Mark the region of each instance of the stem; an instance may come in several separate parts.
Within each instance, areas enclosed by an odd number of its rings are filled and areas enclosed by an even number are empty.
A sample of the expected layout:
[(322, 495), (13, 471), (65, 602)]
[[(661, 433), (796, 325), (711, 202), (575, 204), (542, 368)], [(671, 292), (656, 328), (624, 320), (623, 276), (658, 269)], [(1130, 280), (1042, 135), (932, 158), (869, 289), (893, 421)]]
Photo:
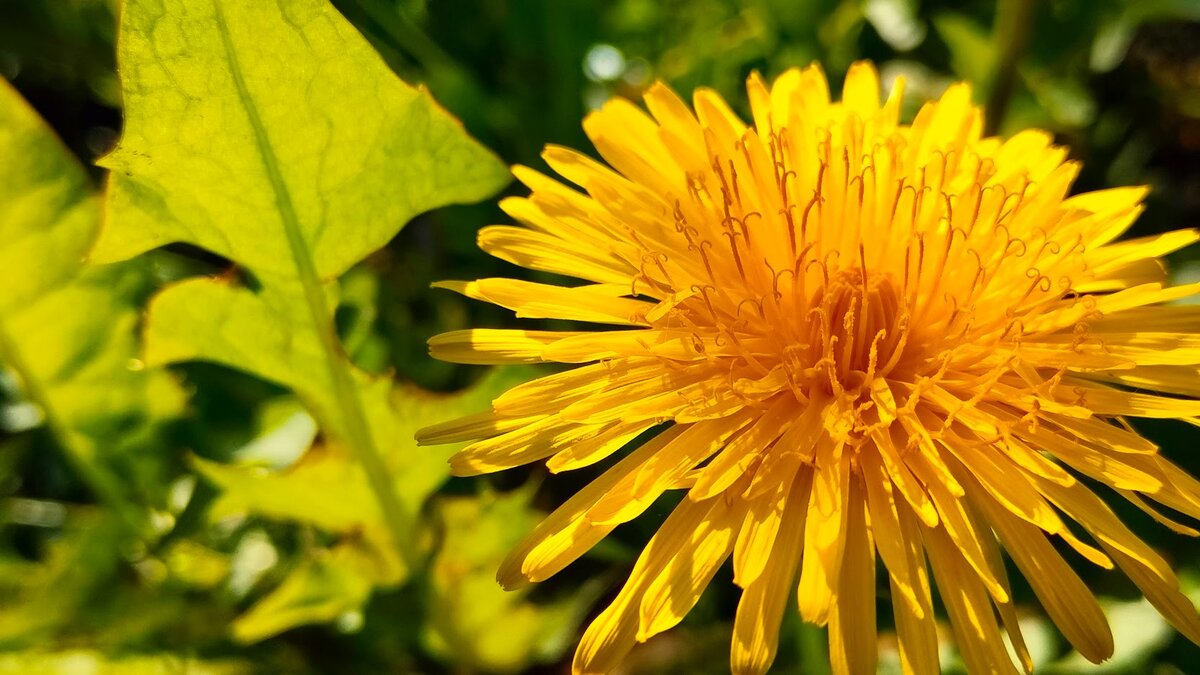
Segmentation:
[(998, 0), (993, 38), (997, 54), (997, 61), (992, 80), (992, 85), (986, 106), (987, 115), (985, 134), (994, 135), (1002, 125), (1015, 86), (1019, 60), (1030, 39), (1034, 0)]
[(94, 453), (72, 438), (71, 431), (61, 418), (51, 402), (51, 398), (36, 375), (24, 360), (14, 341), (0, 324), (0, 359), (14, 370), (22, 381), (24, 393), (28, 399), (42, 410), (47, 426), (58, 441), (67, 461), (101, 503), (113, 511), (128, 530), (140, 536), (147, 535), (146, 523), (140, 512), (125, 496), (118, 478), (94, 461)]
[(416, 569), (416, 556), (409, 545), (408, 538), (412, 530), (407, 516), (394, 490), (394, 481), (374, 441), (358, 391), (350, 371), (350, 363), (337, 336), (332, 313), (327, 305), (323, 286), (303, 235), (299, 219), (265, 127), (248, 89), (226, 22), (221, 0), (214, 0), (216, 23), (224, 45), (234, 82), (253, 132), (254, 140), (273, 191), (285, 234), (313, 325), (322, 345), (333, 394), (347, 444), (352, 448), (363, 468), (401, 558), (410, 572)]

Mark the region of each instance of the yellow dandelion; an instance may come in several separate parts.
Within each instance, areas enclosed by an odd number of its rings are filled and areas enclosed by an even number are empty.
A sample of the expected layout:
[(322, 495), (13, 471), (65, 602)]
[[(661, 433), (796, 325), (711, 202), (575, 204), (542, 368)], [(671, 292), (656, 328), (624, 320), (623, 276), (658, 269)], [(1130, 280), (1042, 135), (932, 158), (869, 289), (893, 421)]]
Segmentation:
[[(536, 363), (585, 364), (517, 386), (495, 400), (490, 411), (421, 431), (421, 443), (475, 440), (451, 460), (458, 475), (480, 474), (543, 460), (553, 473), (601, 462), (640, 435), (653, 435), (551, 514), (504, 562), (498, 578), (507, 588), (552, 576), (669, 490), (687, 493), (642, 552), (621, 591), (584, 634), (573, 663), (576, 674), (610, 672), (634, 645), (679, 623), (727, 558), (742, 592), (733, 628), (731, 666), (735, 673), (764, 673), (774, 659), (780, 622), (792, 597), (803, 620), (828, 626), (831, 663), (837, 673), (875, 673), (877, 656), (875, 568), (877, 557), (886, 568), (902, 665), (908, 673), (939, 672), (931, 587), (935, 580), (959, 649), (971, 672), (1030, 671), (1000, 551), (1006, 550), (1066, 639), (1092, 662), (1110, 657), (1114, 642), (1100, 605), (1064, 558), (1056, 539), (1093, 564), (1120, 568), (1179, 631), (1200, 643), (1200, 618), (1166, 561), (1121, 523), (1083, 477), (1109, 488), (1176, 531), (1196, 535), (1149, 503), (1200, 518), (1200, 484), (1166, 459), (1125, 421), (1129, 417), (1195, 420), (1200, 411), (1200, 308), (1165, 304), (1200, 291), (1200, 286), (1168, 286), (1159, 257), (1198, 240), (1191, 229), (1116, 243), (1140, 212), (1144, 188), (1121, 188), (1067, 196), (1079, 166), (1043, 131), (1026, 131), (1006, 140), (982, 137), (982, 116), (962, 83), (922, 108), (910, 126), (899, 121), (902, 81), (882, 103), (878, 75), (869, 63), (852, 66), (838, 104), (819, 67), (789, 70), (769, 86), (756, 74), (747, 83), (754, 123), (747, 125), (711, 90), (696, 91), (692, 109), (661, 83), (644, 95), (649, 114), (620, 98), (587, 117), (583, 126), (607, 166), (569, 149), (548, 146), (543, 157), (578, 191), (525, 167), (513, 170), (533, 193), (501, 204), (521, 226), (488, 226), (478, 236), (483, 250), (522, 267), (583, 279), (572, 287), (499, 278), (436, 284), (525, 316), (605, 324), (609, 329), (573, 332), (477, 329), (445, 333), (430, 340), (434, 357), (469, 364)], [(1020, 664), (1011, 661), (1001, 631), (1011, 637)]]

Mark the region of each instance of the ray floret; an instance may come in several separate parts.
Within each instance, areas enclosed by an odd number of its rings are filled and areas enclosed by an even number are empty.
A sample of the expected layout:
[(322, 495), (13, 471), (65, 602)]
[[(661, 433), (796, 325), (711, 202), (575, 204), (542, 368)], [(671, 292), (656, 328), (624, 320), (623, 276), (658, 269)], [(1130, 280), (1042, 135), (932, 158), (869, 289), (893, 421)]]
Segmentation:
[[(1193, 295), (1199, 287), (1169, 285), (1160, 258), (1198, 240), (1192, 229), (1118, 242), (1142, 210), (1143, 187), (1069, 194), (1080, 166), (1043, 131), (1025, 131), (1007, 139), (982, 136), (982, 116), (965, 84), (954, 85), (907, 124), (900, 122), (901, 80), (884, 100), (875, 68), (860, 62), (851, 68), (836, 102), (819, 67), (789, 70), (770, 84), (755, 74), (746, 84), (753, 121), (746, 123), (713, 91), (698, 89), (690, 106), (660, 83), (645, 93), (645, 109), (617, 98), (587, 117), (583, 125), (604, 164), (567, 148), (548, 147), (543, 158), (565, 183), (520, 166), (513, 171), (532, 192), (501, 204), (518, 225), (485, 228), (478, 239), (483, 250), (519, 266), (578, 278), (570, 287), (492, 278), (439, 285), (531, 318), (565, 319), (603, 325), (574, 331), (475, 329), (434, 337), (432, 354), (458, 363), (558, 363), (576, 366), (513, 388), (484, 412), (422, 432), (422, 443), (474, 440), (452, 463), (460, 474), (483, 473), (543, 460), (553, 472), (604, 462), (609, 468), (547, 518), (504, 562), (498, 577), (507, 588), (546, 579), (671, 490), (687, 494), (638, 558), (623, 589), (585, 632), (574, 659), (575, 673), (608, 673), (634, 645), (679, 623), (726, 559), (742, 592), (733, 629), (730, 666), (735, 673), (765, 673), (774, 659), (781, 620), (790, 603), (804, 620), (828, 626), (832, 667), (837, 674), (876, 672), (875, 567), (886, 568), (902, 665), (908, 673), (939, 673), (933, 594), (939, 593), (960, 652), (971, 672), (1032, 670), (1015, 614), (1003, 553), (1008, 554), (1066, 638), (1084, 657), (1098, 662), (1112, 655), (1113, 639), (1103, 613), (1055, 541), (1097, 566), (1121, 569), (1181, 633), (1200, 643), (1200, 618), (1168, 564), (1115, 516), (1105, 499), (1127, 499), (1179, 533), (1197, 534), (1159, 506), (1191, 519), (1200, 516), (1200, 485), (1130, 427), (1128, 418), (1200, 419), (1200, 310), (1170, 302)], [(614, 460), (632, 439), (655, 433), (650, 440)], [(1001, 634), (1009, 635), (1018, 658), (1013, 662)]]

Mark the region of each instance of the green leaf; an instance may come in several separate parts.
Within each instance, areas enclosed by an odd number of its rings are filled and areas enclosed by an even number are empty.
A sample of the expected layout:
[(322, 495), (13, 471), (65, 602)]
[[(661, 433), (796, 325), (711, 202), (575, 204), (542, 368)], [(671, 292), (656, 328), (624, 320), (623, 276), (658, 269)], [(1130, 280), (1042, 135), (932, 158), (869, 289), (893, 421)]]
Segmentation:
[(361, 466), (353, 461), (343, 449), (330, 446), (316, 446), (295, 465), (282, 472), (274, 472), (258, 467), (221, 464), (200, 459), (195, 460), (197, 470), (223, 492), (210, 511), (212, 519), (248, 514), (274, 519), (284, 519), (311, 525), (327, 532), (360, 539), (365, 546), (370, 547), (379, 561), (378, 571), (369, 579), (377, 585), (398, 584), (404, 573), (403, 563), (395, 559), (394, 546), (377, 502), (372, 497), (368, 482)]
[(370, 563), (362, 559), (361, 553), (351, 546), (340, 546), (328, 551), (322, 551), (302, 561), (276, 589), (234, 622), (232, 628), (235, 639), (245, 643), (256, 642), (298, 625), (329, 622), (348, 612), (356, 611), (368, 598), (372, 588), (368, 568)]
[[(99, 227), (100, 206), (85, 172), (35, 113), (7, 83), (0, 81), (0, 216), (0, 344), (0, 363), (16, 372), (23, 395), (36, 406), (81, 478), (131, 526), (141, 527), (142, 515), (131, 505), (130, 486), (115, 474), (132, 475), (152, 463), (140, 462), (132, 453), (150, 448), (155, 425), (179, 411), (183, 396), (174, 381), (163, 371), (144, 369), (137, 357), (138, 291), (144, 280), (137, 266), (89, 267), (82, 263)], [(139, 482), (145, 490), (155, 490), (156, 476), (145, 476)]]
[[(0, 649), (11, 649), (17, 646), (46, 646), (61, 628), (77, 624), (80, 616), (90, 609), (89, 604), (111, 591), (112, 578), (120, 562), (124, 525), (111, 514), (102, 512), (73, 519), (48, 548), (42, 561), (23, 570), (10, 581), (6, 578), (0, 588)], [(16, 583), (16, 588), (8, 588), (9, 583)]]
[(5, 292), (0, 295), (0, 316), (7, 317), (48, 292), (69, 282), (80, 273), (81, 261), (91, 244), (98, 226), (98, 208), (86, 174), (37, 115), (6, 81), (0, 84), (0, 152), (5, 159), (0, 168), (0, 242), (0, 276)]
[[(277, 472), (251, 464), (222, 464), (197, 457), (193, 461), (199, 473), (220, 489), (222, 494), (209, 513), (213, 519), (250, 514), (267, 518), (293, 521), (356, 540), (377, 560), (376, 573), (370, 576), (376, 585), (398, 584), (406, 570), (391, 552), (394, 547), (384, 514), (372, 496), (367, 474), (342, 445), (324, 443), (313, 446), (295, 463)], [(449, 474), (447, 460), (463, 443), (417, 450), (413, 437), (418, 426), (452, 419), (486, 404), (524, 376), (523, 369), (495, 369), (491, 375), (467, 390), (451, 394), (433, 394), (408, 385), (396, 388), (389, 403), (396, 423), (398, 453), (392, 458), (394, 489), (407, 510), (415, 513)]]
[(337, 277), (392, 238), (415, 214), (444, 204), (481, 200), (508, 180), (503, 166), (423, 91), (399, 81), (356, 31), (324, 0), (235, 1), (231, 0), (127, 0), (122, 14), (118, 55), (127, 120), (120, 145), (100, 163), (111, 170), (105, 230), (92, 256), (100, 260), (120, 260), (170, 242), (187, 242), (228, 258), (248, 271), (256, 282), (254, 290), (220, 279), (191, 279), (164, 290), (152, 303), (146, 333), (148, 362), (156, 364), (198, 359), (222, 363), (288, 387), (303, 401), (333, 444), (350, 448), (359, 462), (395, 542), (411, 565), (411, 523), (420, 502), (397, 498), (390, 473), (404, 469), (406, 442), (391, 399), (392, 382), (354, 368), (338, 339), (333, 319), (338, 300)]
[(325, 0), (286, 0), (250, 3), (227, 0), (127, 0), (122, 15), (118, 57), (125, 103), (126, 126), (118, 148), (100, 163), (114, 172), (108, 203), (113, 218), (92, 256), (101, 260), (121, 259), (170, 242), (188, 242), (225, 256), (261, 275), (294, 282), (306, 266), (321, 280), (333, 279), (388, 242), (406, 222), (419, 213), (445, 204), (478, 201), (496, 192), (507, 180), (507, 172), (496, 158), (469, 138), (456, 120), (439, 107), (423, 89), (410, 87), (395, 77), (366, 41)]
[[(331, 550), (315, 549), (288, 577), (237, 621), (234, 636), (243, 642), (255, 642), (300, 624), (325, 622), (363, 606), (371, 588), (393, 586), (403, 581), (407, 573), (405, 562), (397, 557), (393, 537), (377, 501), (372, 497), (367, 473), (341, 445), (324, 443), (313, 446), (295, 463), (278, 472), (250, 464), (223, 464), (199, 458), (193, 460), (198, 472), (222, 491), (209, 513), (212, 520), (248, 515), (292, 521), (318, 529), (339, 539)], [(467, 390), (451, 394), (434, 394), (409, 386), (397, 387), (391, 401), (401, 450), (394, 458), (392, 482), (406, 509), (414, 514), (448, 475), (448, 457), (464, 444), (416, 449), (413, 439), (417, 427), (461, 416), (486, 404), (514, 383), (527, 379), (525, 369), (495, 369), (491, 375)], [(413, 539), (430, 540), (428, 533), (412, 532)], [(354, 584), (344, 579), (352, 575)]]
[(996, 69), (997, 55), (996, 46), (987, 30), (966, 15), (956, 12), (943, 12), (934, 16), (932, 22), (936, 31), (949, 50), (951, 65), (955, 75), (968, 81), (981, 92), (989, 91)]
[(506, 554), (545, 515), (531, 507), (532, 485), (506, 494), (487, 494), (476, 497), (440, 497), (436, 503), (444, 542), (430, 569), (431, 613), (423, 634), (427, 647), (451, 664), (489, 672), (518, 672), (533, 662), (557, 661), (575, 636), (579, 625), (601, 588), (595, 579), (569, 596), (547, 603), (530, 601), (528, 588), (510, 592), (502, 589), (495, 580), (495, 571)]
[(191, 675), (247, 675), (258, 671), (252, 662), (232, 659), (205, 661), (181, 654), (164, 654), (118, 657), (91, 650), (76, 649), (50, 652), (37, 651), (19, 652), (0, 655), (0, 675), (76, 675), (83, 672), (92, 675), (174, 675), (180, 673)]

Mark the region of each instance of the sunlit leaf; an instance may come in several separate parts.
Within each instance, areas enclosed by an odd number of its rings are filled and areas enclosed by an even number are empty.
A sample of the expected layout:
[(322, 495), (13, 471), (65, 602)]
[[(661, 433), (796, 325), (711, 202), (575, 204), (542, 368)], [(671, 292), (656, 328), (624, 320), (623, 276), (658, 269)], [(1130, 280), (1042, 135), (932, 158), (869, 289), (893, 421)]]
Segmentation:
[(20, 575), (12, 578), (15, 587), (6, 589), (8, 578), (0, 589), (0, 648), (46, 645), (60, 627), (71, 623), (92, 598), (106, 590), (104, 586), (119, 565), (122, 524), (111, 516), (89, 516), (77, 519), (49, 549), (40, 563), (27, 565)]
[(0, 674), (5, 675), (113, 675), (174, 675), (180, 673), (191, 675), (240, 675), (257, 672), (253, 664), (247, 661), (229, 659), (225, 660), (204, 661), (182, 654), (163, 654), (122, 657), (115, 657), (90, 650), (79, 649), (66, 651), (46, 652), (35, 651), (0, 654)]
[[(373, 586), (392, 586), (403, 580), (406, 572), (403, 561), (397, 557), (390, 532), (377, 502), (373, 499), (365, 471), (342, 446), (319, 443), (292, 465), (278, 472), (250, 464), (223, 464), (198, 458), (193, 461), (202, 476), (222, 491), (209, 516), (218, 520), (231, 516), (251, 515), (306, 524), (339, 538), (334, 550), (315, 549), (284, 582), (238, 620), (234, 636), (243, 641), (256, 641), (298, 625), (332, 620), (344, 612), (360, 608)], [(453, 394), (435, 394), (407, 386), (397, 388), (392, 398), (401, 448), (393, 477), (395, 489), (409, 509), (416, 510), (448, 476), (448, 459), (458, 446), (416, 449), (413, 437), (417, 426), (457, 417), (486, 404), (520, 377), (520, 371), (499, 370), (467, 390)], [(355, 584), (342, 579), (350, 566)]]
[(228, 576), (230, 568), (230, 562), (228, 557), (209, 548), (190, 540), (181, 539), (161, 554), (163, 562), (172, 578), (193, 587), (206, 589), (214, 587)]
[(0, 232), (0, 273), (5, 291), (0, 297), (0, 311), (5, 317), (48, 292), (69, 282), (80, 273), (82, 259), (91, 245), (98, 225), (98, 208), (87, 176), (38, 116), (5, 81), (0, 87), (0, 148), (5, 160), (0, 166)]
[(567, 647), (596, 593), (596, 586), (585, 586), (570, 597), (546, 604), (530, 601), (527, 589), (510, 592), (501, 589), (495, 579), (495, 571), (506, 554), (544, 515), (530, 506), (531, 488), (503, 494), (474, 497), (443, 497), (436, 503), (444, 542), (430, 569), (431, 612), (424, 638), (429, 648), (450, 662), (492, 672), (516, 672), (532, 662), (555, 660)]
[(990, 86), (995, 70), (997, 55), (996, 47), (986, 29), (964, 14), (956, 12), (944, 12), (933, 17), (932, 22), (935, 30), (949, 49), (951, 66), (956, 75), (971, 82), (974, 87), (986, 92)]
[[(392, 400), (392, 382), (354, 368), (338, 339), (334, 319), (339, 293), (336, 278), (389, 240), (417, 213), (445, 204), (483, 199), (507, 180), (504, 167), (422, 91), (398, 80), (365, 41), (325, 0), (291, 0), (264, 3), (227, 0), (127, 0), (122, 14), (118, 54), (126, 112), (125, 131), (118, 148), (101, 163), (112, 170), (105, 229), (93, 255), (100, 260), (120, 260), (170, 242), (187, 242), (224, 257), (244, 268), (253, 281), (249, 288), (228, 279), (193, 279), (167, 288), (152, 302), (146, 331), (148, 363), (207, 360), (238, 368), (291, 389), (304, 403), (334, 446), (347, 447), (356, 458), (396, 545), (411, 558), (411, 523), (425, 495), (394, 491), (392, 474), (405, 481), (416, 466), (405, 454), (410, 444)], [(415, 481), (438, 484), (446, 474), (440, 469)]]
[(348, 612), (358, 609), (371, 593), (370, 565), (354, 547), (343, 545), (328, 551), (322, 551), (302, 561), (277, 588), (233, 623), (233, 635), (241, 642), (254, 642), (298, 625), (331, 621)]
[(129, 493), (136, 484), (152, 490), (158, 476), (137, 477), (136, 471), (152, 471), (155, 463), (133, 453), (144, 448), (155, 423), (178, 412), (183, 399), (175, 383), (161, 370), (147, 369), (137, 359), (137, 300), (142, 274), (136, 266), (88, 267), (82, 262), (99, 228), (100, 206), (86, 174), (34, 112), (8, 84), (0, 81), (0, 206), (0, 330), (0, 364), (15, 372), (19, 389), (53, 433), (80, 478), (132, 526), (140, 527), (143, 519)]
[[(270, 518), (298, 521), (334, 533), (356, 532), (374, 525), (384, 526), (383, 517), (370, 492), (365, 472), (340, 445), (320, 444), (310, 450), (294, 464), (278, 472), (251, 464), (223, 464), (199, 458), (194, 460), (199, 472), (222, 491), (222, 496), (213, 509), (213, 518), (247, 513)], [(448, 475), (448, 459), (461, 444), (417, 449), (413, 436), (417, 427), (453, 418), (484, 405), (521, 377), (520, 372), (496, 370), (493, 374), (466, 390), (452, 394), (436, 394), (408, 386), (397, 387), (390, 404), (397, 415), (397, 446), (405, 450), (396, 456), (395, 486), (405, 503), (417, 509)]]
[[(222, 490), (222, 495), (211, 511), (212, 518), (220, 518), (227, 515), (253, 514), (269, 518), (290, 520), (309, 524), (327, 532), (360, 538), (364, 548), (370, 548), (378, 562), (368, 584), (395, 584), (403, 577), (403, 562), (395, 558), (395, 549), (377, 503), (373, 498), (361, 466), (353, 462), (344, 449), (328, 446), (318, 446), (307, 453), (299, 463), (282, 472), (273, 472), (257, 467), (226, 465), (196, 459), (198, 471)], [(360, 603), (365, 596), (356, 599)]]

